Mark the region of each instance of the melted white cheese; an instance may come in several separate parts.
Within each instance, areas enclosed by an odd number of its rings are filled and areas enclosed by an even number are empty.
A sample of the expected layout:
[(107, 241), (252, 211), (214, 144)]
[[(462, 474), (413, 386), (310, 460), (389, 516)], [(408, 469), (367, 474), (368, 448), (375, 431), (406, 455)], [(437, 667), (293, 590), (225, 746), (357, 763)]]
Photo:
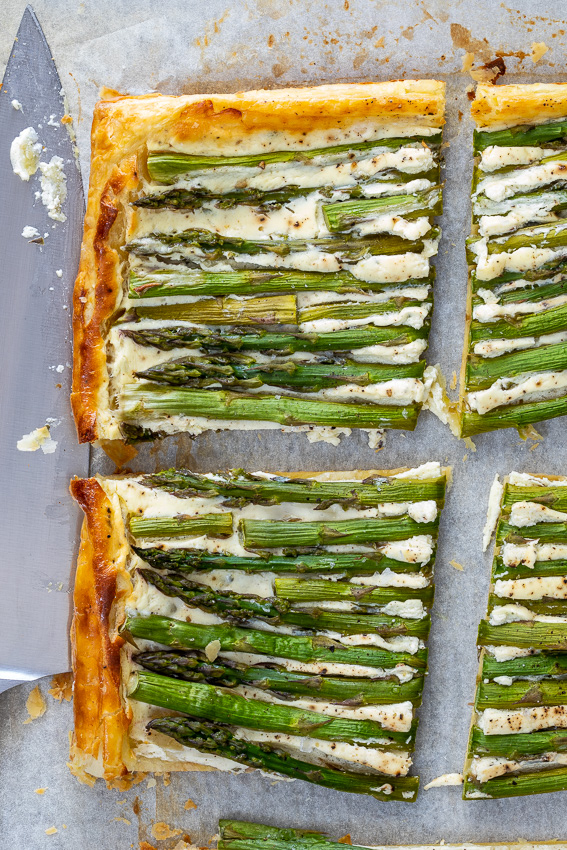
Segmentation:
[(533, 525), (538, 523), (563, 522), (567, 522), (567, 513), (552, 509), (544, 505), (533, 502), (525, 501), (513, 503), (510, 513), (509, 523), (514, 526), (519, 527), (524, 527)]
[(487, 549), (497, 524), (500, 508), (500, 503), (503, 492), (503, 484), (500, 482), (498, 473), (496, 474), (490, 490), (486, 523), (483, 530), (483, 552)]
[(380, 548), (384, 555), (395, 560), (410, 563), (419, 563), (423, 565), (427, 563), (431, 559), (433, 552), (433, 538), (429, 535), (419, 535), (400, 541), (395, 541), (384, 544)]
[(540, 147), (524, 146), (515, 146), (511, 147), (491, 145), (481, 152), (480, 168), (486, 172), (490, 172), (505, 167), (511, 166), (530, 165), (546, 157), (554, 155), (557, 151), (553, 149), (545, 149)]
[(383, 313), (377, 313), (368, 317), (353, 319), (336, 319), (324, 318), (303, 322), (298, 326), (301, 333), (330, 333), (351, 328), (369, 326), (381, 327), (406, 325), (419, 330), (423, 325), (431, 309), (430, 303), (420, 306), (403, 307), (400, 311)]
[(474, 757), (471, 763), (470, 772), (480, 783), (514, 772), (535, 771), (558, 766), (567, 765), (567, 754), (547, 753), (541, 757), (523, 761), (519, 761), (498, 757)]
[(534, 650), (530, 648), (524, 648), (509, 646), (496, 646), (488, 645), (484, 648), (493, 657), (496, 662), (500, 663), (520, 657), (528, 657), (534, 654)]
[(474, 349), (474, 353), (485, 358), (495, 357), (505, 353), (537, 347), (567, 342), (567, 331), (535, 337), (525, 337), (513, 339), (499, 339), (482, 341), (475, 344)]
[(477, 195), (482, 193), (492, 200), (499, 201), (517, 194), (531, 191), (537, 188), (566, 178), (567, 174), (567, 163), (563, 160), (557, 160), (534, 166), (521, 170), (509, 172), (503, 175), (487, 177), (480, 181), (477, 187)]
[(28, 127), (20, 132), (20, 134), (11, 142), (10, 151), (10, 158), (13, 171), (18, 176), (24, 181), (29, 181), (30, 177), (36, 173), (39, 163), (42, 147), (38, 140), (38, 135), (33, 127)]
[(497, 597), (525, 600), (540, 600), (544, 598), (567, 599), (567, 576), (548, 576), (514, 580), (496, 580), (494, 588), (494, 592)]
[(510, 710), (506, 710), (490, 708), (486, 709), (479, 715), (478, 725), (485, 735), (530, 733), (536, 731), (555, 727), (560, 728), (567, 728), (567, 705), (559, 705), (557, 706), (542, 706)]
[(513, 378), (500, 378), (487, 389), (468, 393), (466, 399), (471, 409), (483, 414), (497, 407), (521, 400), (527, 403), (542, 400), (560, 397), (564, 394), (567, 387), (567, 371), (559, 372), (545, 372), (537, 373), (515, 383)]
[(478, 321), (484, 323), (496, 321), (503, 318), (512, 318), (519, 315), (526, 315), (540, 313), (553, 307), (560, 306), (567, 303), (567, 296), (561, 295), (540, 301), (532, 302), (516, 302), (509, 304), (499, 304), (495, 303), (476, 305), (473, 310), (473, 318)]

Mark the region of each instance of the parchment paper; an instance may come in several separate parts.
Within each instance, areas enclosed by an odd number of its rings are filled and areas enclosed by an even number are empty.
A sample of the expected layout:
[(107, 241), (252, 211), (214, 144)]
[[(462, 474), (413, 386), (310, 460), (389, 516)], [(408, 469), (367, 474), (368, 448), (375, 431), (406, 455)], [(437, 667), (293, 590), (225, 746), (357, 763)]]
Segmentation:
[[(76, 125), (83, 174), (88, 172), (90, 115), (101, 85), (138, 94), (155, 89), (166, 93), (227, 91), (253, 87), (434, 76), (448, 82), (445, 210), (428, 362), (440, 362), (447, 378), (459, 370), (464, 324), (466, 280), (464, 237), (468, 233), (471, 135), (466, 88), (474, 81), (460, 70), (465, 52), (474, 53), (476, 66), (503, 55), (507, 81), (564, 80), (567, 45), (567, 3), (515, 2), (514, 7), (489, 0), (424, 0), (418, 2), (270, 0), (186, 2), (174, 0), (161, 2), (40, 0), (34, 5), (53, 52)], [(32, 850), (48, 847), (106, 850), (139, 846), (141, 839), (165, 848), (173, 846), (180, 836), (159, 842), (152, 838), (152, 823), (163, 821), (205, 844), (215, 832), (219, 817), (234, 817), (328, 830), (335, 838), (349, 832), (360, 843), (479, 842), (567, 838), (566, 793), (499, 801), (462, 802), (458, 787), (422, 791), (416, 804), (386, 803), (293, 782), (276, 782), (256, 772), (235, 777), (212, 772), (173, 776), (167, 787), (160, 777), (152, 789), (145, 782), (123, 793), (78, 785), (65, 766), (71, 717), (70, 705), (47, 697), (46, 715), (25, 726), (25, 700), (33, 685), (24, 685), (0, 695), (0, 847)], [(475, 454), (427, 412), (412, 434), (390, 432), (380, 454), (368, 448), (365, 436), (355, 432), (337, 448), (277, 432), (204, 435), (193, 442), (178, 439), (141, 451), (132, 469), (160, 468), (175, 462), (203, 471), (242, 466), (251, 470), (390, 468), (437, 459), (454, 467), (454, 482), (443, 514), (436, 570), (436, 597), (430, 641), (430, 674), (425, 688), (414, 768), (424, 784), (440, 774), (462, 770), (476, 677), (476, 629), (486, 607), (490, 558), (480, 551), (489, 487), (495, 473), (506, 474), (512, 469), (567, 474), (567, 444), (564, 418), (537, 427), (546, 439), (540, 444), (524, 443), (510, 430), (477, 438)], [(24, 6), (24, 0), (2, 0), (0, 60), (6, 61)], [(536, 65), (530, 58), (533, 42), (544, 42), (551, 48)], [(112, 465), (93, 452), (92, 471), (112, 472)], [(463, 564), (464, 572), (452, 568), (451, 559)], [(189, 798), (198, 808), (183, 808)], [(58, 833), (44, 834), (53, 825)]]

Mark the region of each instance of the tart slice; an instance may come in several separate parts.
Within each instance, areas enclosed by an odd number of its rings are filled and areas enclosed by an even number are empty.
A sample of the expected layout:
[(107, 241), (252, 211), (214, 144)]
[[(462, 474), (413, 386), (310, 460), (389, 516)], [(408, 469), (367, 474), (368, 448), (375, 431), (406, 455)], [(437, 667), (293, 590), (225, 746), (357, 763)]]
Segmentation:
[(479, 628), (480, 665), (467, 762), (465, 767), (464, 798), (469, 799), (519, 796), (567, 789), (567, 478), (513, 472), (501, 486), (496, 479), (491, 495), (493, 523), (497, 520), (496, 543), (487, 613)]
[(430, 263), (440, 236), (433, 219), (441, 212), (440, 155), (444, 107), (444, 83), (425, 80), (238, 93), (233, 95), (120, 97), (98, 103), (93, 122), (91, 176), (81, 262), (74, 298), (74, 373), (72, 401), (80, 441), (146, 439), (176, 432), (197, 434), (209, 429), (279, 428), (312, 431), (314, 439), (350, 433), (350, 429), (414, 428), (427, 392), (424, 360), (433, 303), (433, 270)]
[(478, 86), (471, 112), (478, 128), (475, 133), (475, 165), (472, 191), (473, 233), (468, 242), (468, 258), (471, 266), (467, 329), (463, 367), (461, 423), (463, 437), (510, 426), (522, 430), (536, 422), (567, 414), (567, 219), (564, 212), (567, 207), (567, 84)]
[(448, 472), (434, 462), (410, 471), (273, 474), (235, 472), (203, 475), (178, 469), (146, 476), (74, 480), (71, 490), (86, 514), (76, 577), (73, 631), (75, 686), (75, 727), (71, 757), (72, 770), (83, 779), (99, 776), (110, 782), (130, 772), (212, 769), (236, 771), (251, 767), (385, 800), (415, 800), (419, 779), (409, 774), (426, 667), (436, 539)]

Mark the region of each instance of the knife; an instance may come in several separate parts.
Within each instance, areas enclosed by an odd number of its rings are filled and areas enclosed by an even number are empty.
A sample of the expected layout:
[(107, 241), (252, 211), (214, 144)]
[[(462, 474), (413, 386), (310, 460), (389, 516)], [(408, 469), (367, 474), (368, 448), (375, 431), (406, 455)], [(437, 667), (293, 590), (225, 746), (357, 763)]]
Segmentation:
[[(61, 84), (52, 56), (33, 9), (26, 7), (7, 66), (0, 94), (0, 591), (0, 692), (19, 682), (70, 669), (68, 637), (72, 578), (81, 518), (67, 491), (71, 477), (88, 474), (89, 448), (78, 444), (69, 404), (71, 376), (71, 292), (78, 265), (84, 210), (82, 181), (66, 125), (60, 123), (65, 113)], [(63, 159), (68, 197), (63, 205), (64, 222), (53, 221), (36, 193), (40, 190), (40, 171), (25, 182), (13, 172), (10, 157), (11, 141), (25, 128), (34, 127), (43, 146), (40, 160), (48, 163), (55, 154)], [(53, 453), (19, 451), (16, 444), (23, 436), (49, 423), (51, 439), (58, 443)], [(21, 236), (25, 226), (35, 227), (40, 233), (39, 242)]]

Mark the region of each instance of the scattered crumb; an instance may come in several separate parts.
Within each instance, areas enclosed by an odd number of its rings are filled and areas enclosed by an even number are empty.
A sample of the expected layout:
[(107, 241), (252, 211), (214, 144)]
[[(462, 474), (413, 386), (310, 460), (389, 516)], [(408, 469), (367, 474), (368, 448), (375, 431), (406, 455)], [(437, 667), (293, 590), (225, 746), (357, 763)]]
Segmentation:
[(164, 822), (157, 822), (152, 827), (151, 833), (154, 838), (161, 841), (182, 834), (182, 830), (178, 829), (173, 829)]
[(41, 200), (43, 204), (47, 209), (49, 217), (56, 221), (64, 222), (66, 217), (62, 210), (62, 206), (67, 196), (66, 179), (66, 175), (63, 168), (64, 163), (61, 157), (57, 156), (53, 156), (49, 163), (40, 162), (39, 166), (41, 173), (40, 181), (41, 185)]
[(197, 808), (197, 804), (193, 801), (189, 799), (185, 802), (184, 807), (184, 809), (189, 810), (195, 809)]
[(59, 123), (56, 119), (56, 115), (55, 114), (51, 114), (47, 123), (48, 126), (57, 127), (59, 127)]
[(61, 119), (61, 123), (65, 125), (67, 124), (71, 124), (72, 120), (70, 114), (65, 114)]
[(449, 774), (444, 774), (434, 779), (429, 783), (424, 786), (424, 790), (436, 787), (461, 785), (463, 782), (463, 776), (459, 773), (447, 773)]
[(464, 566), (455, 560), (454, 559), (448, 562), (454, 568), (459, 571), (464, 571)]
[(475, 59), (474, 53), (466, 52), (462, 59), (462, 71), (465, 73), (469, 73), (473, 67), (474, 61), (474, 57)]
[(531, 452), (538, 448), (540, 444), (541, 443), (535, 442), (529, 447), (529, 451)]
[(147, 789), (153, 788), (156, 787), (157, 783), (155, 777), (148, 777), (147, 782)]
[(543, 42), (534, 42), (531, 46), (531, 54), (530, 56), (533, 63), (535, 64), (540, 61), (544, 54), (548, 52), (550, 48)]
[(63, 274), (62, 269), (57, 269), (55, 273), (57, 277), (61, 278)]
[(465, 445), (470, 451), (475, 452), (476, 452), (476, 446), (472, 439), (469, 437), (465, 437), (464, 436), (463, 441)]
[(544, 440), (544, 436), (537, 431), (533, 425), (529, 425), (519, 429), (519, 435), (522, 441), (530, 440), (539, 441)]
[(162, 775), (164, 787), (168, 787), (170, 784), (170, 772), (166, 772)]
[(213, 662), (217, 657), (219, 653), (221, 648), (221, 644), (220, 640), (216, 639), (208, 643), (205, 649), (205, 654), (209, 662)]
[(142, 782), (147, 776), (143, 773), (134, 773), (136, 774), (131, 774), (124, 777), (119, 777), (108, 782), (107, 783), (107, 787), (121, 791), (126, 791)]
[(64, 700), (66, 701), (70, 701), (72, 697), (72, 691), (73, 681), (71, 673), (55, 674), (51, 680), (51, 688), (47, 691), (52, 697), (60, 702)]
[(36, 239), (40, 237), (40, 232), (34, 227), (29, 225), (25, 225), (23, 229), (21, 235), (26, 239)]
[(41, 144), (39, 143), (37, 133), (33, 127), (29, 127), (25, 129), (12, 141), (10, 149), (10, 159), (14, 173), (24, 181), (28, 182), (30, 178), (38, 169), (41, 152)]
[(350, 845), (352, 844), (352, 842), (350, 834), (347, 834), (338, 839), (338, 843)]
[(367, 433), (368, 437), (368, 442), (369, 448), (379, 451), (383, 449), (385, 445), (385, 431), (382, 429), (368, 429)]
[(25, 434), (17, 443), (17, 449), (24, 452), (35, 451), (41, 448), (43, 454), (50, 454), (54, 452), (57, 446), (57, 442), (51, 439), (49, 426), (47, 423), (45, 426), (36, 429), (28, 434)]
[(114, 816), (113, 821), (118, 822), (122, 822), (126, 824), (127, 825), (131, 825), (131, 821), (124, 817), (115, 817)]
[(22, 107), (21, 103), (16, 99), (12, 99), (11, 103), (12, 106), (15, 110), (22, 111)]
[(52, 835), (58, 833), (57, 827), (53, 826), (45, 830), (45, 834), (48, 835)]
[(468, 453), (465, 453), (462, 459), (462, 461), (463, 463), (467, 461), (468, 457)]
[(43, 787), (41, 788), (37, 788), (34, 793), (39, 794), (37, 795), (42, 795), (46, 792), (47, 788), (48, 787)]
[(450, 387), (453, 391), (456, 388), (457, 384), (457, 375), (456, 371), (453, 371), (451, 380)]
[(26, 707), (29, 717), (22, 723), (27, 724), (40, 717), (45, 713), (47, 707), (38, 684), (30, 693), (26, 702)]

